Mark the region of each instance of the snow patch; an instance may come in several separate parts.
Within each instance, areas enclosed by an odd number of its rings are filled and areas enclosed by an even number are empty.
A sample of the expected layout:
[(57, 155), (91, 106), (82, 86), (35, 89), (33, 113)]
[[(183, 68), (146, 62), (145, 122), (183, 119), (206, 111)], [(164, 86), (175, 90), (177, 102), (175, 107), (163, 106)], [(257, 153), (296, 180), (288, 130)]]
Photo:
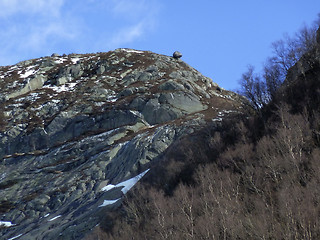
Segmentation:
[(143, 116), (140, 112), (132, 110), (130, 110), (130, 114), (131, 113), (136, 116), (140, 118), (143, 118)]
[(13, 237), (7, 240), (13, 240), (18, 238), (22, 236), (24, 234), (20, 234), (18, 235)]
[(10, 84), (12, 85), (8, 85), (8, 88), (14, 88), (19, 85), (23, 85), (17, 81), (15, 81)]
[(40, 99), (39, 93), (38, 93), (35, 92), (31, 93), (27, 96), (25, 98), (21, 98), (18, 100), (16, 101), (24, 101), (26, 100), (32, 102), (38, 100), (36, 99)]
[(56, 220), (56, 219), (61, 217), (61, 215), (59, 215), (57, 216), (52, 218), (47, 221), (52, 221)]
[(121, 199), (119, 198), (115, 200), (104, 200), (104, 202), (98, 207), (103, 207), (109, 205), (111, 205), (115, 203), (119, 200)]
[(74, 57), (76, 58), (72, 58), (71, 61), (74, 63), (72, 64), (76, 64), (79, 60), (82, 60), (78, 57)]
[(17, 108), (18, 108), (24, 105), (23, 103), (17, 103), (15, 104), (11, 104), (10, 106)]
[(0, 221), (0, 226), (7, 227), (15, 226), (15, 224), (10, 223), (12, 222), (6, 221)]
[(115, 96), (117, 95), (112, 95), (108, 96), (106, 100), (109, 102), (115, 102), (119, 99)]
[(221, 118), (216, 118), (211, 120), (214, 122), (219, 121), (220, 122), (224, 119)]
[(76, 85), (77, 85), (77, 81), (76, 83), (71, 83), (65, 84), (58, 86), (47, 86), (43, 88), (48, 88), (54, 90), (54, 91), (59, 93), (62, 92), (73, 91)]
[(232, 113), (237, 113), (239, 111), (231, 110), (223, 110), (223, 112), (227, 114)]
[(94, 104), (95, 106), (100, 107), (104, 105), (106, 103), (104, 102), (95, 102)]
[(151, 169), (147, 169), (147, 170), (134, 177), (127, 180), (119, 183), (115, 185), (110, 184), (106, 186), (101, 189), (103, 191), (108, 191), (114, 188), (120, 187), (124, 187), (120, 190), (124, 193), (122, 194), (126, 194), (141, 178)]
[(74, 83), (69, 83), (69, 87), (71, 88), (74, 88), (77, 84), (78, 82)]
[(213, 96), (214, 95), (218, 97), (224, 98), (225, 99), (229, 99), (235, 101), (230, 95), (223, 95), (216, 92), (213, 92)]
[(226, 114), (232, 113), (236, 113), (239, 111), (231, 110), (225, 110), (218, 112), (218, 116), (221, 117), (225, 115)]
[(239, 111), (231, 110), (222, 110), (224, 111), (219, 111), (218, 113), (218, 117), (211, 120), (214, 122), (219, 121), (221, 122), (223, 119), (221, 118), (225, 116), (225, 114), (236, 113)]
[(143, 52), (144, 51), (140, 51), (132, 49), (121, 48), (121, 50), (129, 53), (137, 53), (142, 54)]
[(67, 60), (65, 59), (61, 58), (54, 61), (56, 64), (61, 64)]
[(14, 65), (10, 67), (9, 70), (10, 71), (12, 71), (18, 68), (18, 66), (16, 65)]
[(1, 181), (6, 177), (7, 173), (2, 173), (0, 177), (0, 181)]
[(108, 191), (114, 188), (115, 188), (116, 185), (114, 185), (110, 184), (106, 186), (101, 189), (101, 191)]
[(26, 72), (23, 74), (22, 75), (20, 70), (20, 78), (26, 78), (30, 76), (31, 75), (35, 74), (37, 71), (33, 69), (35, 66), (29, 66), (28, 68), (27, 66)]
[(61, 100), (59, 99), (53, 99), (50, 101), (56, 104), (60, 103)]

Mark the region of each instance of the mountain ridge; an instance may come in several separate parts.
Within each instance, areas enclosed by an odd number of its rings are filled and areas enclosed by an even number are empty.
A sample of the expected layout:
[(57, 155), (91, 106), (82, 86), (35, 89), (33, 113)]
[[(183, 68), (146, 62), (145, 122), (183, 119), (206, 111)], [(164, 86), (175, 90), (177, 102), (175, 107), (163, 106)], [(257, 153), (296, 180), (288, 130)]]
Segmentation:
[[(145, 51), (129, 49), (118, 49), (107, 53), (59, 55), (24, 61), (12, 66), (0, 67), (0, 107), (2, 111), (0, 128), (1, 190), (0, 197), (1, 221), (9, 221), (15, 225), (1, 229), (3, 236), (10, 238), (22, 234), (19, 239), (64, 239), (71, 239), (82, 236), (100, 221), (102, 212), (100, 207), (106, 200), (113, 203), (103, 208), (115, 208), (121, 201), (113, 202), (124, 195), (118, 187), (105, 192), (100, 190), (109, 185), (116, 185), (145, 171), (161, 158), (166, 149), (182, 137), (191, 133), (208, 123), (218, 126), (224, 118), (243, 113), (248, 104), (244, 98), (234, 93), (223, 89), (180, 59)], [(47, 221), (48, 215), (52, 216), (51, 221)]]

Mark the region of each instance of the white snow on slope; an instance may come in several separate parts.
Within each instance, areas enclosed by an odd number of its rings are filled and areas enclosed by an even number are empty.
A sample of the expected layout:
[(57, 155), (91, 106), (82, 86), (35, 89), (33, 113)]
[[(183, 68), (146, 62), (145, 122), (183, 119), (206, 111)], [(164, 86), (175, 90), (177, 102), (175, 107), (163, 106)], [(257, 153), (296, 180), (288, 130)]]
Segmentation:
[(61, 64), (67, 60), (68, 59), (62, 58), (58, 58), (60, 59), (56, 59), (54, 62), (57, 64)]
[(80, 58), (76, 57), (74, 58), (73, 58), (70, 60), (74, 63), (72, 64), (76, 64), (79, 60), (82, 60)]
[(127, 180), (119, 183), (115, 185), (110, 184), (106, 186), (101, 189), (103, 191), (108, 191), (114, 188), (119, 187), (124, 187), (120, 190), (125, 194), (141, 179), (150, 169), (147, 169), (147, 170), (134, 177)]
[(140, 118), (143, 118), (143, 116), (140, 112), (132, 110), (130, 110), (130, 114), (131, 113), (136, 116)]
[(141, 51), (130, 49), (123, 48), (120, 50), (125, 51), (129, 53), (140, 53), (140, 54), (144, 52), (142, 51)]
[(58, 86), (47, 86), (43, 88), (49, 88), (55, 91), (56, 92), (60, 93), (61, 92), (71, 91), (75, 89), (73, 88), (78, 84), (76, 83), (68, 83), (68, 86), (65, 85), (67, 84), (65, 84)]
[(12, 222), (6, 221), (0, 221), (0, 226), (6, 227), (10, 227), (16, 225), (11, 223)]
[(116, 96), (117, 95), (112, 95), (108, 96), (106, 100), (109, 102), (116, 102), (118, 100)]
[(12, 65), (9, 69), (9, 71), (12, 71), (18, 68), (18, 66), (16, 65)]
[(110, 184), (106, 186), (101, 189), (101, 191), (108, 191), (114, 188), (115, 188), (116, 185), (114, 185)]
[(59, 215), (57, 216), (52, 218), (47, 221), (52, 221), (56, 219), (61, 217), (61, 215)]
[(20, 74), (21, 79), (22, 78), (26, 78), (33, 74), (35, 74), (37, 71), (33, 69), (35, 66), (29, 66), (28, 68), (27, 66), (26, 72), (24, 74)]
[(18, 238), (22, 236), (24, 234), (20, 234), (18, 235), (13, 237), (7, 240), (13, 240)]
[(117, 186), (119, 187), (123, 186), (123, 187), (121, 191), (125, 194), (142, 178), (150, 169), (147, 169), (147, 170), (134, 177), (123, 182), (116, 185)]
[(117, 202), (120, 198), (119, 198), (115, 200), (104, 200), (104, 202), (98, 207), (103, 207), (109, 205), (111, 205)]
[(216, 118), (212, 119), (213, 122), (217, 122), (216, 121), (220, 122), (224, 119), (220, 118)]

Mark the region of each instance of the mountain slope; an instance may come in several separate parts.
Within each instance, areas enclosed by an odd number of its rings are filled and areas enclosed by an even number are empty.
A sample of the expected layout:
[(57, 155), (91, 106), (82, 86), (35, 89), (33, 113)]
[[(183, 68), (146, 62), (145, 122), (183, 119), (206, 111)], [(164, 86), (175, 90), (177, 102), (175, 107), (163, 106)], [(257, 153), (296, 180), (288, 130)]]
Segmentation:
[(123, 213), (106, 214), (105, 222), (98, 227), (85, 239), (94, 239), (98, 236), (108, 239), (320, 239), (319, 211), (320, 207), (319, 173), (320, 139), (320, 97), (320, 30), (319, 28), (317, 46), (305, 55), (290, 69), (283, 85), (277, 92), (274, 99), (256, 116), (246, 116), (242, 118), (224, 118), (220, 127), (208, 124), (202, 130), (181, 138), (175, 149), (170, 146), (161, 160), (138, 185), (135, 192), (130, 192), (123, 204)]
[(17, 236), (21, 239), (72, 239), (81, 237), (90, 229), (99, 223), (103, 208), (113, 208), (121, 204), (121, 196), (143, 175), (137, 175), (148, 169), (161, 158), (166, 149), (183, 136), (190, 134), (210, 122), (219, 127), (222, 118), (242, 112), (246, 101), (235, 93), (224, 90), (179, 59), (144, 51), (128, 49), (118, 49), (107, 53), (59, 55), (24, 61), (12, 66), (0, 67), (0, 157), (1, 161), (0, 168), (0, 221), (11, 222), (12, 226), (1, 227), (1, 233), (6, 239)]

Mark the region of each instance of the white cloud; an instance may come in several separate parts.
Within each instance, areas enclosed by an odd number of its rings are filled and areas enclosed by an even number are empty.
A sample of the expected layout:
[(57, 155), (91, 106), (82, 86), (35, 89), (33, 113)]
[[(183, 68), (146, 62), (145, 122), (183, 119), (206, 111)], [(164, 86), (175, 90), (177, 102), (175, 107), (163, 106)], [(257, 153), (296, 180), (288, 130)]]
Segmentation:
[(143, 21), (129, 27), (125, 27), (121, 29), (113, 35), (113, 36), (109, 41), (108, 47), (111, 48), (117, 48), (125, 44), (131, 43), (133, 41), (139, 38), (145, 33), (146, 29), (145, 22)]
[(153, 0), (145, 1), (147, 0), (137, 0), (133, 1), (127, 0), (114, 0), (114, 5), (112, 10), (115, 15), (124, 19), (129, 23), (117, 30), (113, 35), (109, 41), (108, 48), (114, 48), (121, 47), (125, 44), (129, 44), (136, 40), (145, 36), (148, 32), (152, 32), (156, 25), (159, 8), (160, 7), (158, 2)]
[(65, 53), (76, 52), (89, 52), (109, 50), (120, 47), (126, 47), (136, 41), (144, 38), (154, 31), (156, 26), (159, 10), (159, 0), (108, 0), (104, 1), (98, 0), (75, 1), (65, 0), (0, 0), (0, 65), (5, 65), (12, 64), (22, 60), (42, 56), (61, 51)]
[(76, 31), (69, 28), (65, 21), (57, 20), (56, 21), (47, 23), (46, 25), (32, 26), (31, 25), (31, 30), (28, 34), (26, 39), (23, 42), (24, 48), (31, 48), (35, 50), (41, 50), (45, 47), (49, 47), (50, 45), (52, 46), (55, 42), (56, 41), (60, 39), (72, 39), (76, 37), (77, 35)]
[(63, 41), (67, 39), (71, 39), (76, 36), (77, 28), (73, 28), (72, 19), (66, 16), (62, 16), (62, 8), (65, 0), (0, 0), (0, 45), (2, 46), (2, 50), (0, 54), (0, 65), (14, 64), (15, 62), (28, 58), (43, 55), (43, 53), (54, 49), (54, 44), (58, 41)]
[(55, 16), (58, 14), (60, 9), (64, 2), (64, 0), (0, 0), (0, 17), (9, 17), (15, 14), (22, 13), (30, 14), (34, 14), (36, 13), (41, 15), (45, 15), (49, 14)]
[(141, 16), (148, 15), (152, 12), (154, 13), (155, 12), (156, 2), (152, 0), (147, 1), (145, 0), (113, 0), (113, 8), (112, 10), (114, 14), (119, 15), (126, 18), (141, 18)]

